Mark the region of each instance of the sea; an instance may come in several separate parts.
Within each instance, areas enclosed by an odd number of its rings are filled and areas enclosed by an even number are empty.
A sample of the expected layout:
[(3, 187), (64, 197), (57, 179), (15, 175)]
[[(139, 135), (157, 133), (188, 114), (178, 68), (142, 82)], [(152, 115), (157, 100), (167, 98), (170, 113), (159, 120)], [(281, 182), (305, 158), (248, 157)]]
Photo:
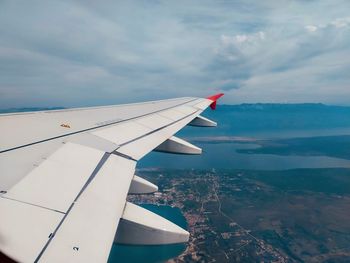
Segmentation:
[[(223, 143), (200, 142), (195, 144), (203, 149), (202, 155), (195, 156), (181, 155), (175, 155), (153, 152), (149, 154), (140, 161), (137, 168), (141, 170), (154, 168), (171, 169), (239, 169), (262, 170), (280, 170), (302, 168), (350, 168), (350, 160), (329, 157), (327, 156), (285, 156), (266, 154), (243, 154), (235, 152), (239, 149), (252, 149), (260, 146), (253, 143), (233, 143), (235, 142)], [(142, 262), (147, 263), (164, 262), (181, 254), (186, 248), (185, 244), (157, 246), (134, 246), (118, 245), (114, 244), (110, 254), (109, 263), (116, 262)], [(302, 137), (308, 137), (324, 135), (339, 135), (350, 134), (349, 129), (329, 132), (321, 131), (308, 131), (296, 133), (291, 132), (277, 133), (249, 134), (249, 136), (256, 139)], [(186, 221), (179, 209), (175, 207), (143, 204), (143, 207), (163, 216), (178, 225), (186, 229), (187, 226)]]

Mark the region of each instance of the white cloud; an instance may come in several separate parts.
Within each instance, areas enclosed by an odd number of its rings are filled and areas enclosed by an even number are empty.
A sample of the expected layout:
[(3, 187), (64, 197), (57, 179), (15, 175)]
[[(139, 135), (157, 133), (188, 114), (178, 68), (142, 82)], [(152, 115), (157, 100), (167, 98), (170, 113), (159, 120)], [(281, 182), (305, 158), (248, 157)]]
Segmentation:
[(265, 34), (263, 31), (259, 31), (259, 32), (251, 34), (238, 34), (233, 36), (225, 35), (226, 34), (221, 35), (221, 40), (222, 44), (226, 46), (233, 45), (241, 45), (245, 43), (252, 44), (252, 43), (256, 43), (260, 41), (265, 40)]
[(309, 32), (315, 32), (320, 29), (334, 28), (339, 29), (347, 27), (350, 25), (350, 17), (346, 17), (342, 18), (338, 18), (333, 20), (329, 22), (324, 24), (324, 23), (316, 25), (309, 25), (305, 26), (305, 29)]
[(349, 26), (350, 22), (350, 17), (345, 17), (347, 18), (340, 18), (335, 20), (330, 23), (330, 25), (332, 25), (336, 27), (337, 28), (341, 28)]
[(309, 25), (305, 26), (305, 29), (310, 32), (314, 32), (317, 31), (318, 27), (313, 25)]
[(350, 37), (349, 0), (289, 1), (288, 9), (283, 2), (242, 0), (234, 1), (206, 1), (196, 0), (188, 2), (176, 1), (121, 1), (103, 0), (103, 4), (92, 1), (61, 1), (50, 4), (35, 0), (30, 2), (0, 1), (0, 107), (47, 105), (52, 102), (56, 106), (81, 106), (89, 104), (99, 104), (116, 103), (127, 100), (141, 100), (180, 96), (204, 96), (213, 92), (213, 88), (218, 87), (227, 90), (226, 102), (273, 101), (313, 100), (317, 98), (305, 89), (316, 94), (322, 83), (322, 90), (316, 100), (327, 102), (330, 97), (343, 101), (347, 93), (340, 90), (350, 87), (350, 61)]

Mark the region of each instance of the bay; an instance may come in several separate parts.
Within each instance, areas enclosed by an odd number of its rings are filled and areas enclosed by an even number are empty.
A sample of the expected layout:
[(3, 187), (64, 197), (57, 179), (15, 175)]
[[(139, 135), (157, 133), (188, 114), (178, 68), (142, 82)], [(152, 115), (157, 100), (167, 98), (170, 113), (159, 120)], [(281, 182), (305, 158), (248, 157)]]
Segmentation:
[(350, 168), (350, 160), (343, 159), (324, 156), (286, 156), (267, 154), (251, 154), (237, 153), (236, 149), (251, 149), (259, 146), (254, 144), (230, 143), (197, 143), (196, 145), (203, 149), (202, 155), (193, 156), (189, 155), (172, 155), (154, 152), (149, 154), (139, 162), (138, 168), (154, 168), (177, 169), (217, 169), (221, 168), (228, 169), (270, 170), (279, 170), (303, 168)]

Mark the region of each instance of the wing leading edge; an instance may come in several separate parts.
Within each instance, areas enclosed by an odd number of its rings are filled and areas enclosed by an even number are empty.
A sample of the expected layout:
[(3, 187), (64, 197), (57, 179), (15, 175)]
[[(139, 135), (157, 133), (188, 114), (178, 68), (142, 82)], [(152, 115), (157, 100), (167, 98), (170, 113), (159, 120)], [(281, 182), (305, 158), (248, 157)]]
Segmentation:
[[(215, 108), (217, 99), (223, 95), (219, 94), (205, 99), (197, 98), (184, 98), (137, 104), (22, 114), (0, 115), (0, 128), (8, 132), (8, 140), (2, 138), (0, 152), (0, 213), (2, 218), (0, 225), (0, 251), (14, 260), (21, 262), (106, 262), (113, 242), (123, 240), (132, 243), (155, 244), (163, 244), (181, 242), (188, 240), (188, 233), (166, 220), (157, 219), (159, 216), (143, 210), (132, 204), (127, 205), (126, 198), (129, 191), (135, 191), (135, 181), (140, 192), (157, 190), (156, 186), (134, 176), (137, 161), (151, 151), (157, 149), (166, 152), (199, 154), (198, 148), (172, 135), (187, 125), (204, 126), (213, 127), (215, 123), (199, 115), (209, 106)], [(29, 134), (21, 138), (18, 134), (18, 129), (29, 126)], [(147, 239), (145, 233), (158, 233), (151, 239)], [(11, 137), (11, 129), (16, 129)], [(128, 236), (124, 233), (134, 233)]]

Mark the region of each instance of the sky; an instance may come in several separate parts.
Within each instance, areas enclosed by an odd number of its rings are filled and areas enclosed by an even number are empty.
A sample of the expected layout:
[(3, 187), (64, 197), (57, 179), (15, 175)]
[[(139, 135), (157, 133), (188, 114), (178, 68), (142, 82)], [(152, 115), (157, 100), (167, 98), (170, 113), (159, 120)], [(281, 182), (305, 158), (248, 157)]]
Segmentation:
[(53, 106), (74, 107), (123, 103), (188, 96), (205, 96), (220, 92), (226, 93), (222, 103), (233, 104), (263, 102), (291, 103), (318, 102), (329, 104), (350, 105), (350, 0), (270, 0), (192, 1), (188, 0), (160, 1), (153, 0), (143, 1), (103, 1), (34, 1), (0, 0), (0, 108)]

